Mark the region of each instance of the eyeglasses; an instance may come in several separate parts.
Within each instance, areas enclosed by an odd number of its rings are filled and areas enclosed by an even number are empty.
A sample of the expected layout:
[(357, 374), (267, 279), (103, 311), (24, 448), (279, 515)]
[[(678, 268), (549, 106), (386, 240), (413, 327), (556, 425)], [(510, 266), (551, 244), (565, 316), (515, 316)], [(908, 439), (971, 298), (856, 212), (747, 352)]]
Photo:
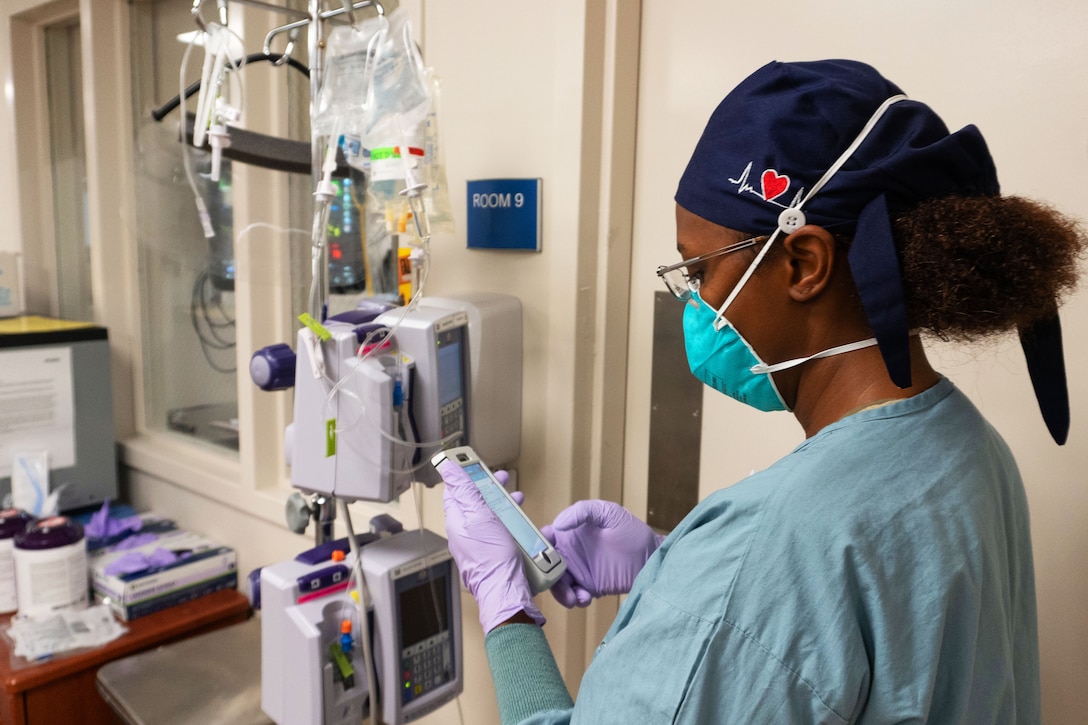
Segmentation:
[(659, 266), (656, 273), (664, 282), (669, 291), (679, 300), (685, 302), (691, 299), (694, 293), (698, 292), (701, 282), (700, 278), (688, 276), (685, 268), (714, 257), (720, 256), (751, 247), (768, 239), (768, 235), (747, 239), (718, 249), (699, 256), (666, 266)]

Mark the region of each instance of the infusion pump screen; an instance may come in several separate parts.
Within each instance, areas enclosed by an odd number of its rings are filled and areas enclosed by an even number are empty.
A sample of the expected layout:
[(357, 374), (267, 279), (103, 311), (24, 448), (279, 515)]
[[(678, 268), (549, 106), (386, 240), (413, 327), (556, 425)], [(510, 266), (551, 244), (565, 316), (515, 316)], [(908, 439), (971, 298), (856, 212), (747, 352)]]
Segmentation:
[(440, 434), (444, 437), (457, 432), (464, 433), (465, 423), (464, 399), (465, 393), (464, 368), (464, 327), (458, 327), (440, 333), (437, 340), (438, 392), (440, 415)]
[(457, 333), (456, 337), (451, 336), (440, 341), (438, 349), (439, 381), (439, 399), (440, 405), (446, 405), (463, 396), (463, 375), (461, 335)]
[(454, 679), (453, 646), (448, 620), (450, 567), (448, 562), (423, 571), (414, 573), (399, 580), (396, 585), (399, 606), (402, 688), (402, 704), (406, 704)]
[(448, 629), (446, 593), (446, 575), (442, 574), (439, 578), (423, 582), (399, 593), (399, 603), (401, 616), (401, 642), (403, 648), (413, 645)]

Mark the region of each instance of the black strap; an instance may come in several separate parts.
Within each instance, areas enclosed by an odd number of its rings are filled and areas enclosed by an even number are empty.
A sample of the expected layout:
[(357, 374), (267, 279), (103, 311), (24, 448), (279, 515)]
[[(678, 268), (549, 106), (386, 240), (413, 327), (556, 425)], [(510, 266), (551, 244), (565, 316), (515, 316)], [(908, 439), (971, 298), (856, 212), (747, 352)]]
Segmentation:
[(1070, 423), (1070, 409), (1059, 316), (1056, 310), (1052, 315), (1020, 330), (1019, 335), (1027, 363), (1028, 370), (1044, 422), (1056, 443), (1061, 446), (1066, 442)]

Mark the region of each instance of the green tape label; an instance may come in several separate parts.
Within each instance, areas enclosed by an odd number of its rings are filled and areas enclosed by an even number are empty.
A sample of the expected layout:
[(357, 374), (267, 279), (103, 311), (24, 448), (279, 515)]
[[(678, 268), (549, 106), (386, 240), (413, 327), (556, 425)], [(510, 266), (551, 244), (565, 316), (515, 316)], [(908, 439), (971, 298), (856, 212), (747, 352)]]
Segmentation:
[(320, 340), (325, 341), (329, 340), (332, 336), (330, 332), (325, 328), (316, 320), (312, 316), (307, 313), (300, 314), (298, 319), (317, 336)]
[(326, 457), (330, 457), (336, 454), (336, 419), (330, 419), (326, 421)]
[[(398, 146), (391, 147), (381, 147), (370, 149), (370, 155), (371, 161), (378, 161), (393, 158), (402, 158), (402, 147)], [(421, 157), (425, 156), (425, 149), (408, 146), (407, 148), (409, 156), (416, 156)]]

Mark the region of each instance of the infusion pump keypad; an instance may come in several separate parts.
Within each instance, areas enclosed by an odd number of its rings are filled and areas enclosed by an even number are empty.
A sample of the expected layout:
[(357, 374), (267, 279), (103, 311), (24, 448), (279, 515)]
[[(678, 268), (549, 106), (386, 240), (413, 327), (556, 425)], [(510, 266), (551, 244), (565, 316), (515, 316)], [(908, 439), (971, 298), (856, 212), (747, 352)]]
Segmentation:
[(452, 672), (450, 635), (447, 630), (401, 650), (403, 677), (402, 703), (406, 704), (451, 680)]
[(464, 431), (463, 400), (461, 397), (440, 408), (440, 417), (441, 433), (443, 437), (457, 432)]

